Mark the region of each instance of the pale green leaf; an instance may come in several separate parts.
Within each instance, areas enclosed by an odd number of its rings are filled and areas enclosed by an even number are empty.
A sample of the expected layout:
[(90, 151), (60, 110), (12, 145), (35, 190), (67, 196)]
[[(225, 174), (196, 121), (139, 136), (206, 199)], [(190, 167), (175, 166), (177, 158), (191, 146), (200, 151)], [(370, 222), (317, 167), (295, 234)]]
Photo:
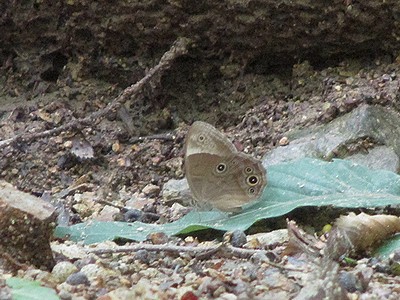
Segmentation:
[(44, 300), (42, 299), (51, 300), (58, 300), (59, 298), (54, 290), (46, 287), (41, 287), (40, 282), (28, 280), (16, 277), (12, 277), (6, 280), (6, 284), (12, 289), (12, 296), (13, 300)]
[(245, 230), (257, 221), (263, 219), (276, 217), (284, 215), (297, 208), (307, 206), (327, 206), (347, 208), (369, 208), (400, 204), (400, 176), (392, 172), (380, 170), (374, 171), (346, 160), (336, 160), (329, 162), (307, 158), (296, 161), (268, 167), (268, 184), (262, 195), (260, 201), (246, 208), (240, 214), (232, 215), (216, 211), (206, 212), (193, 211), (181, 219), (175, 222), (161, 225), (145, 224), (138, 222), (133, 223), (111, 222), (92, 222), (85, 224), (80, 224), (69, 227), (57, 227), (56, 236), (61, 237), (67, 235), (73, 240), (91, 243), (118, 238), (122, 238), (141, 241), (146, 239), (147, 235), (152, 232), (164, 232), (169, 235), (190, 233), (207, 228), (211, 228), (223, 231), (239, 229)]

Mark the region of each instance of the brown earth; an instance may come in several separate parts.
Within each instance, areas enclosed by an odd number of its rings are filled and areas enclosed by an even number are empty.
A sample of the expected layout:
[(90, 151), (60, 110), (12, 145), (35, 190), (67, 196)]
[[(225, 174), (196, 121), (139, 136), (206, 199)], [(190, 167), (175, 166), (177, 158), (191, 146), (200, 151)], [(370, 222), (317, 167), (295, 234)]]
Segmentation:
[[(224, 129), (229, 137), (242, 143), (243, 149), (259, 157), (278, 144), (279, 140), (290, 130), (326, 123), (363, 103), (382, 105), (398, 111), (399, 67), (396, 13), (400, 8), (398, 2), (354, 1), (288, 1), (211, 1), (195, 5), (185, 1), (149, 1), (110, 5), (105, 1), (96, 2), (88, 1), (21, 1), (9, 0), (0, 5), (0, 67), (0, 139), (6, 139), (22, 133), (50, 129), (103, 108), (126, 87), (141, 79), (149, 68), (153, 67), (178, 35), (187, 37), (194, 41), (187, 55), (176, 60), (170, 69), (145, 88), (138, 97), (129, 99), (121, 109), (89, 126), (28, 142), (17, 142), (0, 150), (0, 177), (25, 191), (41, 197), (46, 192), (53, 194), (64, 191), (73, 185), (85, 184), (64, 197), (62, 201), (69, 214), (71, 224), (89, 219), (104, 207), (98, 203), (79, 211), (74, 193), (93, 191), (98, 199), (125, 206), (121, 192), (144, 196), (145, 211), (164, 214), (168, 220), (168, 209), (163, 206), (159, 190), (150, 195), (143, 194), (143, 188), (150, 183), (160, 187), (171, 178), (182, 178), (182, 146), (188, 125), (195, 120), (204, 120)], [(88, 144), (94, 151), (93, 158), (86, 158), (71, 150), (77, 140)], [(153, 139), (142, 141), (136, 137), (172, 133), (174, 139)], [(88, 293), (93, 297), (97, 292), (77, 290), (77, 294)]]

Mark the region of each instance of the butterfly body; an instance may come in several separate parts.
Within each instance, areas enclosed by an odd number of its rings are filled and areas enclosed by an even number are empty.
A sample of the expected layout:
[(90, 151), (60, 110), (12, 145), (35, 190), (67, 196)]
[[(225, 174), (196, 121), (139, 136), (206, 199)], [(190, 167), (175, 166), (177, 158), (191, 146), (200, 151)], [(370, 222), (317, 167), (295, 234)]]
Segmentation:
[(221, 133), (208, 123), (197, 121), (191, 127), (188, 133), (185, 148), (185, 167), (188, 183), (193, 195), (200, 207), (207, 208), (216, 208), (220, 210), (229, 212), (240, 210), (242, 206), (258, 198), (266, 184), (266, 172), (260, 161), (248, 155), (238, 152), (234, 145)]

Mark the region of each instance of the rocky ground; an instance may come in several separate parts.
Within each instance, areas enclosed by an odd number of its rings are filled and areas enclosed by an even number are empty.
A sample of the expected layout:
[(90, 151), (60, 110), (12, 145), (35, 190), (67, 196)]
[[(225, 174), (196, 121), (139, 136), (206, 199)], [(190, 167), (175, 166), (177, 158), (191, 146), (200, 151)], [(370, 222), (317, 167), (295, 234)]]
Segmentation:
[[(160, 104), (151, 103), (152, 90), (131, 101), (125, 108), (114, 112), (88, 126), (27, 142), (17, 142), (0, 150), (0, 178), (14, 185), (21, 190), (45, 199), (53, 197), (56, 204), (62, 207), (63, 217), (58, 221), (69, 225), (92, 220), (127, 220), (126, 207), (138, 209), (150, 216), (145, 222), (171, 222), (186, 212), (183, 207), (166, 205), (162, 196), (163, 185), (171, 179), (184, 178), (182, 149), (188, 127), (193, 120), (200, 119), (214, 123), (242, 150), (260, 158), (273, 149), (285, 146), (287, 136), (290, 146), (292, 132), (325, 124), (365, 104), (384, 107), (394, 113), (399, 111), (398, 93), (400, 85), (398, 58), (380, 57), (371, 60), (349, 59), (327, 68), (317, 69), (306, 62), (295, 65), (289, 74), (262, 75), (243, 72), (227, 79), (223, 78), (218, 90), (210, 92), (215, 98), (212, 106), (208, 97), (203, 102), (179, 103), (193, 108), (190, 115), (181, 114), (175, 102)], [(238, 299), (286, 299), (294, 297), (312, 274), (312, 266), (298, 258), (279, 257), (284, 247), (282, 241), (261, 243), (257, 246), (269, 250), (270, 260), (277, 262), (283, 267), (269, 265), (266, 257), (239, 258), (231, 255), (207, 255), (203, 258), (193, 257), (190, 253), (156, 252), (141, 250), (134, 253), (85, 254), (86, 246), (56, 239), (52, 244), (57, 264), (51, 273), (26, 265), (3, 269), (3, 278), (13, 273), (19, 276), (43, 281), (44, 285), (55, 289), (61, 299), (131, 299), (196, 299), (201, 298)], [(25, 88), (13, 69), (4, 64), (1, 79), (0, 108), (0, 140), (6, 139), (20, 133), (41, 131), (58, 126), (75, 118), (83, 117), (106, 106), (123, 88), (94, 78), (70, 82), (67, 75), (57, 82), (38, 81), (33, 88)], [(376, 263), (362, 258), (355, 267), (342, 266), (344, 277), (350, 278), (346, 292), (351, 299), (398, 299), (398, 279), (387, 273), (378, 271)], [(197, 245), (201, 243), (194, 237), (163, 237), (163, 241), (173, 245)], [(373, 140), (372, 145), (355, 148), (354, 153), (384, 142)], [(247, 236), (247, 248), (254, 244), (255, 237)], [(162, 100), (158, 92), (157, 101)]]

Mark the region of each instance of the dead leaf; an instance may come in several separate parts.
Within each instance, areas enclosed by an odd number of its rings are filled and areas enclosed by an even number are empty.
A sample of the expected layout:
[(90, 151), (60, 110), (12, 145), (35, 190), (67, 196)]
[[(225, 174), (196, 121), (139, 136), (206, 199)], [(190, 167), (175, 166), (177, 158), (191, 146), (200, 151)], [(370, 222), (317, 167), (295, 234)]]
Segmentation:
[(320, 241), (313, 236), (307, 234), (298, 227), (294, 221), (287, 220), (287, 225), (289, 240), (285, 250), (283, 251), (283, 255), (290, 255), (297, 254), (306, 253), (312, 256), (321, 256), (320, 250), (324, 247), (323, 246)]
[(72, 140), (72, 144), (71, 153), (72, 153), (77, 157), (81, 159), (90, 159), (94, 157), (94, 151), (91, 145), (85, 138), (81, 137), (76, 137)]
[(375, 215), (373, 216), (363, 213), (356, 215), (353, 212), (348, 215), (339, 217), (336, 221), (327, 241), (326, 247), (324, 251), (326, 255), (333, 259), (336, 259), (343, 255), (345, 255), (352, 251), (358, 252), (368, 250), (391, 236), (395, 233), (400, 231), (400, 221), (399, 217), (390, 215)]

